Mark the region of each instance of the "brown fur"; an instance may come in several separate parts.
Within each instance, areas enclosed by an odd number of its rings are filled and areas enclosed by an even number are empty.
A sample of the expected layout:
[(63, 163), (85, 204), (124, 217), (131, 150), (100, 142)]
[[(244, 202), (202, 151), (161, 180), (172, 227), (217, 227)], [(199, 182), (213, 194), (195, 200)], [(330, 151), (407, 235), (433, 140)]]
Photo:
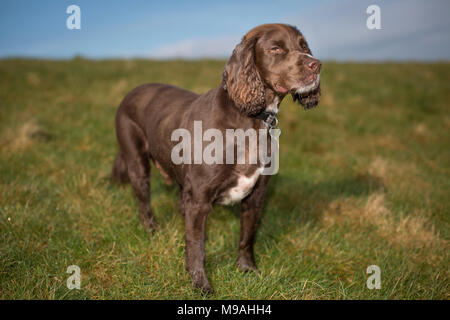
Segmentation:
[[(306, 107), (317, 106), (320, 93), (318, 82), (321, 63), (313, 57), (301, 33), (295, 27), (279, 24), (257, 26), (244, 36), (241, 43), (237, 45), (224, 69), (222, 85), (202, 95), (197, 94), (169, 85), (152, 83), (139, 86), (126, 95), (119, 107), (116, 116), (116, 133), (120, 150), (113, 165), (112, 178), (120, 182), (130, 181), (139, 203), (139, 216), (145, 228), (150, 231), (157, 227), (150, 205), (150, 160), (153, 160), (167, 182), (173, 181), (180, 189), (180, 210), (185, 219), (186, 267), (195, 285), (207, 293), (213, 291), (205, 273), (205, 229), (206, 219), (214, 204), (220, 203), (237, 184), (240, 176), (250, 177), (262, 165), (258, 158), (258, 164), (187, 164), (175, 165), (171, 160), (171, 150), (178, 142), (171, 141), (171, 132), (181, 127), (192, 133), (194, 120), (202, 120), (203, 131), (213, 127), (224, 133), (226, 129), (256, 129), (265, 128), (265, 122), (253, 117), (269, 107), (276, 108), (286, 94), (290, 93)], [(241, 202), (241, 232), (237, 264), (243, 271), (256, 270), (253, 247), (258, 222), (261, 214), (265, 191), (270, 176), (259, 176), (252, 190)], [(313, 85), (317, 87), (299, 94), (298, 89)], [(246, 144), (246, 154), (253, 152)]]

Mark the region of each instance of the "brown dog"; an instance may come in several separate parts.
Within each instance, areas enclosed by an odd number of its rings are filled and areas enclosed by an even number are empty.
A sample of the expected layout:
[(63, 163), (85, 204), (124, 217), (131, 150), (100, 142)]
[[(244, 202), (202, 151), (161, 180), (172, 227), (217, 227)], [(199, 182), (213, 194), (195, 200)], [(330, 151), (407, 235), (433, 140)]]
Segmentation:
[[(313, 57), (305, 39), (295, 27), (281, 24), (265, 24), (257, 27), (248, 32), (234, 50), (224, 69), (222, 84), (201, 96), (173, 86), (161, 84), (145, 84), (134, 89), (123, 100), (116, 114), (116, 131), (120, 150), (116, 158), (111, 177), (120, 182), (130, 181), (139, 202), (140, 219), (147, 230), (155, 229), (156, 224), (150, 205), (150, 167), (149, 158), (153, 160), (166, 179), (172, 178), (180, 188), (180, 209), (185, 218), (186, 267), (196, 286), (207, 292), (212, 292), (205, 270), (205, 251), (204, 247), (206, 219), (214, 204), (231, 204), (241, 201), (241, 233), (237, 263), (241, 270), (256, 270), (253, 249), (253, 245), (258, 222), (262, 209), (264, 194), (270, 175), (261, 175), (262, 162), (244, 164), (232, 163), (187, 163), (175, 164), (172, 157), (173, 148), (178, 144), (170, 138), (176, 129), (182, 128), (194, 134), (194, 121), (201, 121), (203, 130), (214, 128), (224, 133), (226, 129), (263, 129), (272, 126), (281, 101), (289, 93), (307, 109), (318, 104), (320, 93), (320, 77), (321, 63)], [(254, 154), (255, 150), (246, 145), (245, 154)], [(236, 148), (235, 140), (224, 149)]]

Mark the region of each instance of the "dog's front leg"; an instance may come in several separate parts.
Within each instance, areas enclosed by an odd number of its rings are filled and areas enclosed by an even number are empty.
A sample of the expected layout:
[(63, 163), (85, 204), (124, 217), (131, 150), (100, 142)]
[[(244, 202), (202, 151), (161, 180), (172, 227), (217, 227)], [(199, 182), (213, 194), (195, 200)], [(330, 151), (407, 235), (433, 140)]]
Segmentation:
[(254, 258), (254, 240), (259, 220), (261, 215), (266, 187), (270, 176), (261, 176), (258, 180), (252, 192), (249, 196), (242, 200), (241, 207), (241, 230), (239, 246), (239, 252), (237, 262), (237, 264), (240, 270), (245, 271), (257, 270)]
[(186, 234), (185, 235), (186, 246), (185, 250), (186, 258), (186, 268), (190, 275), (195, 286), (206, 293), (212, 293), (213, 289), (208, 281), (205, 270), (205, 229), (207, 216), (212, 208), (211, 204), (200, 200), (194, 199), (190, 196), (185, 196), (183, 205), (184, 209)]

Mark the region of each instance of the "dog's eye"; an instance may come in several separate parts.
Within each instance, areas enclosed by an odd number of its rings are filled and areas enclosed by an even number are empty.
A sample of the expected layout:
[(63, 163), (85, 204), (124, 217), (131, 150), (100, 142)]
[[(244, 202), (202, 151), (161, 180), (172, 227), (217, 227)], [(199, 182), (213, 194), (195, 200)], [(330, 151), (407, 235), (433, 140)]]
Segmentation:
[(276, 46), (274, 46), (270, 48), (270, 51), (273, 53), (279, 53), (283, 52), (280, 50), (282, 49)]
[(307, 44), (303, 43), (300, 43), (301, 49), (307, 52), (308, 51), (308, 47)]

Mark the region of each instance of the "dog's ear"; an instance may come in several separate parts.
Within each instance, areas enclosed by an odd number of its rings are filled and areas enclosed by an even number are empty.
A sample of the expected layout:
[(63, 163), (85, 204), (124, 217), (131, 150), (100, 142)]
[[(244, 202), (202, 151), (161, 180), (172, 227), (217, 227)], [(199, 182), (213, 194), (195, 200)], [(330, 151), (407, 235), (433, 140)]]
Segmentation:
[(237, 107), (244, 113), (250, 115), (257, 114), (265, 109), (265, 92), (263, 83), (257, 69), (255, 62), (255, 48), (258, 37), (254, 36), (252, 37), (243, 37), (241, 43), (236, 46), (224, 69), (222, 77), (222, 84), (224, 88)]

